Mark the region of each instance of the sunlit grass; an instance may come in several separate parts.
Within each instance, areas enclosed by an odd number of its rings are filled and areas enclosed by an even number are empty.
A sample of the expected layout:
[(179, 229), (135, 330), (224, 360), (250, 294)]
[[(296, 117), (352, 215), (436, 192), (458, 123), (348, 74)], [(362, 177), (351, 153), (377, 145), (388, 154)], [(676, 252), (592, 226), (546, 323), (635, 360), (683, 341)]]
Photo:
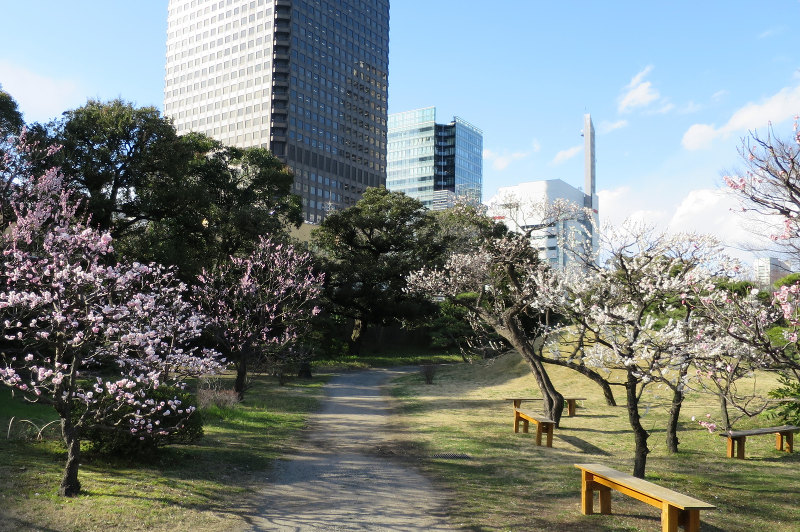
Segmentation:
[[(400, 414), (398, 420), (405, 438), (403, 451), (416, 460), (440, 486), (453, 494), (451, 512), (454, 522), (473, 530), (654, 530), (659, 528), (660, 510), (619, 494), (612, 494), (614, 516), (581, 516), (580, 511), (580, 477), (574, 463), (598, 462), (631, 473), (634, 445), (625, 406), (606, 407), (600, 388), (572, 370), (547, 366), (558, 389), (564, 394), (586, 397), (574, 418), (563, 416), (561, 427), (556, 430), (553, 448), (537, 447), (533, 434), (514, 434), (511, 404), (502, 398), (517, 396), (540, 396), (534, 379), (518, 355), (507, 355), (487, 363), (440, 367), (433, 385), (425, 385), (421, 375), (409, 375), (396, 382), (392, 391)], [(702, 512), (703, 530), (734, 531), (769, 530), (795, 530), (800, 522), (797, 494), (800, 490), (800, 455), (777, 452), (773, 435), (747, 438), (747, 460), (727, 459), (725, 439), (700, 427), (690, 416), (719, 416), (716, 399), (691, 393), (681, 415), (680, 452), (674, 455), (667, 453), (664, 429), (672, 391), (653, 385), (643, 398), (644, 425), (650, 431), (647, 479), (718, 506), (716, 510)], [(741, 427), (774, 425), (776, 421), (758, 418), (741, 423)], [(433, 455), (445, 452), (468, 454), (470, 459), (436, 459)], [(767, 388), (775, 382), (770, 375), (760, 377), (757, 386)], [(623, 389), (614, 388), (618, 404), (624, 405)]]
[[(108, 530), (117, 528), (128, 530), (227, 530), (243, 526), (249, 516), (257, 513), (254, 495), (263, 484), (271, 462), (298, 438), (308, 413), (316, 409), (327, 375), (308, 381), (293, 381), (282, 387), (271, 377), (256, 377), (243, 402), (231, 408), (211, 408), (205, 411), (205, 436), (197, 445), (175, 446), (164, 449), (153, 458), (142, 460), (85, 454), (79, 476), (84, 491), (77, 498), (64, 499), (57, 495), (65, 454), (59, 441), (27, 441), (0, 439), (0, 530)], [(8, 395), (0, 397), (0, 424), (6, 424), (11, 415), (52, 415), (48, 410), (8, 400)], [(230, 378), (223, 378), (223, 386), (231, 386)]]

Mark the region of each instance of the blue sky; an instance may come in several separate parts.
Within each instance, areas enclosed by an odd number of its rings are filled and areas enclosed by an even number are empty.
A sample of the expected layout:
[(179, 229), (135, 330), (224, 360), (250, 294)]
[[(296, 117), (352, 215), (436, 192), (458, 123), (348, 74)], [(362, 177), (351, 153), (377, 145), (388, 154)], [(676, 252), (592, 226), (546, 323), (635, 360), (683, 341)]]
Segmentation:
[[(559, 178), (577, 187), (583, 184), (582, 126), (584, 113), (591, 113), (597, 132), (597, 171), (601, 218), (619, 223), (629, 216), (675, 230), (711, 231), (735, 246), (751, 238), (731, 209), (734, 203), (720, 191), (722, 173), (740, 167), (737, 150), (749, 130), (764, 132), (770, 121), (779, 136), (789, 136), (793, 116), (800, 113), (800, 53), (793, 28), (800, 19), (800, 0), (742, 1), (567, 1), (509, 0), (490, 2), (471, 0), (394, 0), (391, 7), (389, 112), (436, 106), (438, 121), (447, 122), (456, 114), (484, 130), (484, 197), (487, 201), (499, 187), (532, 180)], [(167, 0), (113, 1), (4, 0), (0, 32), (0, 84), (18, 100), (27, 121), (45, 121), (92, 98), (108, 99), (121, 97), (139, 105), (162, 105)]]

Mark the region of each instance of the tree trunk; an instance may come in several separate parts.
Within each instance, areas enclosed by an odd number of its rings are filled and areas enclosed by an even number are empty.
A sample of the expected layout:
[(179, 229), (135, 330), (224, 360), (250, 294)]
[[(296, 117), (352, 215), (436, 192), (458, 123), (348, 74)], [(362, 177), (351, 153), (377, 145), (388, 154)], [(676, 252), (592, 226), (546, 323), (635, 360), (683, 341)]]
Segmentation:
[(353, 328), (348, 344), (348, 348), (350, 356), (358, 356), (360, 353), (363, 341), (363, 334), (366, 327), (365, 323), (360, 318), (354, 319)]
[(78, 437), (78, 432), (68, 417), (61, 420), (62, 434), (67, 450), (67, 459), (63, 475), (59, 489), (59, 495), (69, 497), (74, 496), (79, 494), (81, 487), (78, 477), (78, 473), (80, 461), (80, 440)]
[(247, 368), (247, 354), (243, 351), (235, 364), (236, 374), (236, 378), (234, 384), (234, 390), (237, 394), (240, 401), (244, 400), (244, 394), (246, 386)]
[[(543, 408), (545, 415), (555, 422), (556, 427), (559, 426), (564, 406), (564, 397), (555, 388), (542, 362), (542, 358), (536, 354), (535, 346), (531, 346), (526, 336), (513, 325), (503, 331), (503, 335), (527, 362), (536, 380), (543, 398)], [(537, 338), (534, 342), (544, 342), (543, 338)]]
[(721, 420), (726, 432), (730, 431), (732, 429), (728, 412), (727, 403), (727, 397), (723, 394), (719, 395), (720, 400)]
[(629, 369), (626, 385), (627, 406), (630, 425), (634, 432), (635, 444), (635, 451), (633, 477), (644, 478), (645, 472), (647, 455), (649, 452), (647, 445), (647, 440), (649, 435), (642, 425), (638, 407), (637, 385), (638, 380)]
[(573, 362), (551, 359), (543, 357), (544, 362), (569, 368), (582, 374), (600, 386), (602, 390), (608, 406), (617, 406), (617, 404), (610, 385), (609, 382), (598, 373), (582, 364), (577, 364)]
[(671, 407), (669, 413), (669, 417), (667, 427), (667, 450), (671, 453), (677, 453), (679, 441), (677, 435), (679, 416), (681, 410), (684, 394), (677, 387), (673, 389), (673, 397)]

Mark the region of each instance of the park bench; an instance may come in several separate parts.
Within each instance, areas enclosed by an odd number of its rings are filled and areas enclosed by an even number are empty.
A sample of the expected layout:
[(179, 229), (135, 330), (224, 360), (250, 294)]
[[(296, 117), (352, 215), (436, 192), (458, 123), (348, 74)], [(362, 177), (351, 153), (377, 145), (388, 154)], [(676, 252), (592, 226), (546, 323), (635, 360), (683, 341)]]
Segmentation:
[(542, 445), (542, 433), (546, 433), (546, 447), (552, 447), (553, 432), (555, 424), (553, 420), (532, 412), (515, 408), (514, 429), (515, 433), (519, 432), (519, 424), (521, 420), (523, 424), (523, 432), (528, 434), (529, 422), (535, 423), (536, 427), (536, 445)]
[[(579, 400), (586, 400), (586, 398), (580, 397), (564, 397), (565, 402), (567, 406), (568, 417), (574, 417), (575, 415), (577, 403), (575, 403)], [(512, 401), (515, 409), (519, 407), (523, 401), (543, 400), (540, 398), (508, 398), (504, 400)]]
[(720, 433), (719, 435), (727, 438), (727, 457), (745, 459), (745, 443), (747, 436), (775, 433), (776, 437), (776, 450), (784, 450), (784, 440), (786, 444), (786, 452), (792, 453), (793, 449), (793, 432), (800, 431), (800, 426), (784, 425), (785, 426), (761, 428), (738, 431), (732, 431), (725, 433)]
[(599, 492), (600, 514), (611, 514), (611, 505), (610, 490), (613, 489), (627, 495), (661, 509), (662, 515), (661, 520), (663, 532), (676, 532), (679, 526), (683, 526), (685, 532), (698, 532), (700, 527), (699, 510), (704, 509), (713, 509), (715, 506), (696, 499), (600, 464), (575, 464), (575, 467), (582, 470), (582, 485), (581, 508), (582, 514), (589, 515), (594, 513), (594, 490)]

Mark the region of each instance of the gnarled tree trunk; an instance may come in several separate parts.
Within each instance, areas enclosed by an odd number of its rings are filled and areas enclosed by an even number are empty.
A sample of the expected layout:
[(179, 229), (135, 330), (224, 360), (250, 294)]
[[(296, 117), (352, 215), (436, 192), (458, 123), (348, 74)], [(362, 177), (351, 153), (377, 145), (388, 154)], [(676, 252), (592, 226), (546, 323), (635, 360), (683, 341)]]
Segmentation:
[(677, 387), (673, 389), (673, 397), (669, 413), (669, 417), (667, 427), (667, 438), (666, 440), (668, 452), (677, 453), (679, 441), (677, 435), (679, 417), (682, 405), (684, 395)]
[[(543, 408), (545, 415), (554, 421), (556, 426), (559, 426), (564, 406), (564, 397), (555, 388), (543, 364), (541, 356), (537, 354), (535, 347), (531, 345), (529, 340), (516, 324), (512, 323), (498, 332), (520, 353), (528, 364), (536, 380), (543, 399)], [(544, 338), (538, 338), (533, 342), (543, 342)]]
[(242, 351), (237, 361), (235, 362), (236, 376), (234, 384), (234, 390), (237, 394), (240, 401), (244, 399), (244, 393), (246, 388), (247, 366), (247, 360), (249, 353)]
[(354, 321), (351, 336), (348, 342), (348, 348), (350, 356), (356, 356), (360, 355), (361, 348), (363, 341), (363, 334), (366, 326), (362, 319), (356, 318)]
[(79, 494), (81, 487), (78, 477), (78, 473), (80, 461), (80, 439), (78, 436), (78, 431), (69, 417), (62, 417), (61, 424), (62, 434), (67, 450), (67, 459), (63, 475), (59, 489), (59, 495), (70, 497)]
[(557, 365), (571, 369), (580, 373), (596, 383), (602, 389), (606, 402), (608, 406), (617, 406), (617, 404), (609, 382), (598, 373), (584, 365), (562, 360), (558, 360), (542, 357), (545, 363)]
[(629, 370), (626, 385), (627, 406), (630, 425), (634, 432), (635, 442), (634, 470), (633, 475), (638, 478), (644, 478), (645, 472), (647, 455), (649, 452), (647, 445), (647, 441), (649, 434), (642, 425), (638, 406), (639, 398), (637, 392), (638, 379), (634, 375), (632, 370)]

